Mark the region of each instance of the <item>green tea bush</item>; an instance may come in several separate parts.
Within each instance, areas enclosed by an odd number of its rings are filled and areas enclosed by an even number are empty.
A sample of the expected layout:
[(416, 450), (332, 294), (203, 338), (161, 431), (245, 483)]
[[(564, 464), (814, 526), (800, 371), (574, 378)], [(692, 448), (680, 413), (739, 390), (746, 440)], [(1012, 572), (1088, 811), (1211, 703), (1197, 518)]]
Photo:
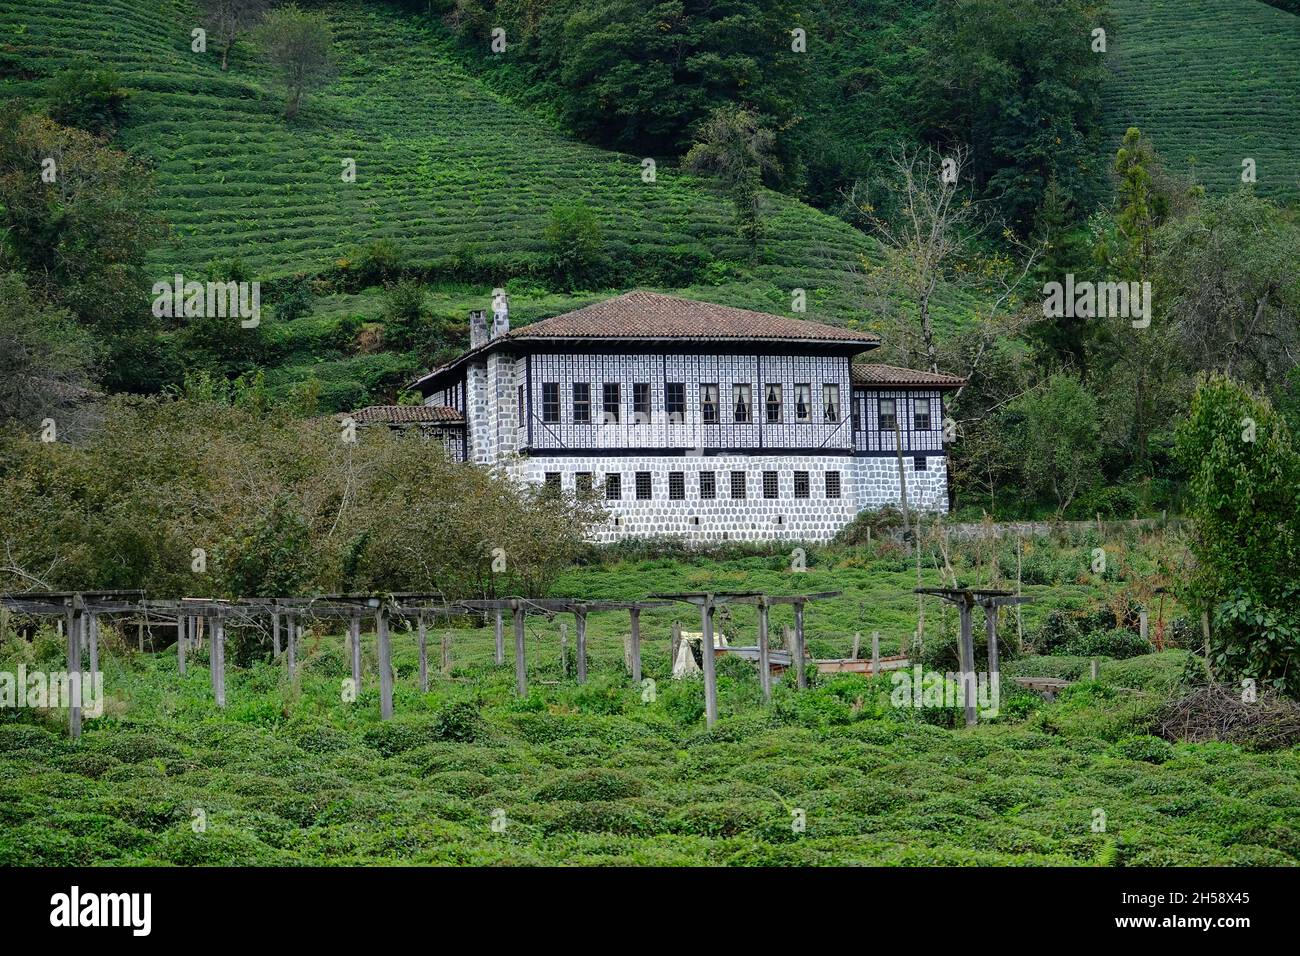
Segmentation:
[(1173, 757), (1174, 749), (1168, 742), (1158, 737), (1147, 735), (1125, 737), (1117, 742), (1114, 748), (1116, 755), (1127, 759), (1156, 764), (1162, 764)]

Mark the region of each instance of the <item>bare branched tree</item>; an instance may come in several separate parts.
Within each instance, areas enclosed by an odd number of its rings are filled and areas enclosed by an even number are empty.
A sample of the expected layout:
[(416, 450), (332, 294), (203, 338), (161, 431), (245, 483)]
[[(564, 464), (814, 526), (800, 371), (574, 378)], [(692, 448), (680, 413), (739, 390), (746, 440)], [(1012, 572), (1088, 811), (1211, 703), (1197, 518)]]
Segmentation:
[(221, 71), (227, 71), (230, 52), (239, 35), (252, 29), (261, 19), (270, 5), (269, 0), (201, 0), (204, 24), (220, 45), (222, 55), (221, 62)]
[[(865, 263), (868, 294), (879, 309), (895, 317), (898, 347), (932, 371), (939, 371), (939, 345), (936, 335), (936, 307), (942, 297), (953, 302), (967, 297), (980, 320), (974, 346), (968, 349), (961, 371), (970, 377), (994, 342), (1021, 329), (1031, 318), (1020, 299), (1026, 278), (1043, 251), (1042, 245), (1022, 242), (1006, 226), (985, 217), (979, 203), (969, 198), (962, 178), (970, 156), (963, 146), (946, 157), (932, 150), (914, 150), (904, 147), (891, 155), (892, 209), (881, 209), (858, 185), (844, 198), (865, 219), (884, 250), (883, 263)], [(997, 228), (1009, 252), (986, 257), (978, 253), (973, 242), (980, 234)]]

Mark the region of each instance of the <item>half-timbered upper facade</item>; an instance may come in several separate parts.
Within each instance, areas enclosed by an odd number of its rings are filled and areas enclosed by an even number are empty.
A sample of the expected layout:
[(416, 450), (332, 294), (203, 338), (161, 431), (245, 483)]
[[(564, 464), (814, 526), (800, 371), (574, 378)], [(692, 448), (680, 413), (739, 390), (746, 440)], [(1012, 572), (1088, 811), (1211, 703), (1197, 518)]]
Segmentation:
[(575, 492), (590, 490), (603, 497), (611, 518), (597, 538), (665, 534), (704, 540), (749, 539), (827, 540), (863, 508), (901, 502), (905, 483), (909, 506), (946, 512), (948, 502), (942, 395), (963, 383), (955, 377), (854, 361), (880, 344), (871, 333), (641, 291), (637, 291), (511, 330), (507, 295), (497, 290), (490, 326), (485, 312), (471, 313), (471, 349), (415, 382), (456, 458), (504, 469), (517, 478)]

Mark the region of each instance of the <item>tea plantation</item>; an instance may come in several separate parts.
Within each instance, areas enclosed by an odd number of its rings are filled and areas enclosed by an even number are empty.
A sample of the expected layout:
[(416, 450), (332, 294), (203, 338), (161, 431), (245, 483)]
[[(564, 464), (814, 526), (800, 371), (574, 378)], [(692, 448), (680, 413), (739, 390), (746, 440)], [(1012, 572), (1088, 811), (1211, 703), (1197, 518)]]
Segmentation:
[(1109, 148), (1114, 151), (1127, 128), (1135, 125), (1151, 136), (1156, 147), (1179, 173), (1194, 167), (1195, 178), (1215, 191), (1236, 189), (1241, 183), (1243, 158), (1256, 160), (1258, 192), (1284, 202), (1300, 199), (1300, 156), (1297, 152), (1297, 118), (1300, 114), (1300, 17), (1254, 0), (1112, 0), (1112, 40), (1107, 55), (1115, 80), (1106, 88), (1105, 117), (1110, 134)]
[[(1190, 655), (1178, 649), (1102, 663), (1098, 681), (1081, 680), (1050, 704), (1024, 692), (1005, 694), (998, 718), (957, 730), (954, 711), (891, 707), (889, 677), (824, 676), (802, 694), (779, 684), (765, 707), (752, 666), (734, 658), (720, 660), (720, 722), (706, 731), (700, 682), (670, 679), (667, 646), (673, 612), (645, 613), (645, 674), (655, 682), (653, 694), (631, 685), (622, 669), (622, 616), (593, 615), (590, 630), (591, 680), (584, 686), (560, 670), (558, 623), (529, 618), (530, 696), (514, 698), (512, 665), (493, 667), (491, 628), (454, 628), (450, 676), (438, 674), (439, 628), (430, 633), (431, 691), (418, 693), (416, 644), (407, 631), (395, 637), (396, 719), (379, 721), (373, 636), (365, 637), (367, 683), (355, 704), (341, 700), (348, 665), (339, 636), (318, 631), (305, 638), (296, 681), (248, 647), (232, 652), (226, 712), (213, 707), (202, 652), (182, 679), (172, 652), (137, 654), (119, 643), (106, 657), (108, 704), (75, 746), (65, 738), (58, 715), (8, 709), (0, 726), (0, 865), (115, 863), (208, 864), (900, 864), (1190, 865), (1300, 863), (1300, 755), (1295, 749), (1254, 753), (1230, 744), (1172, 744), (1151, 735), (1155, 713), (1180, 683)], [(844, 586), (845, 598), (809, 610), (810, 649), (817, 655), (846, 654), (854, 626), (881, 627), (884, 653), (894, 652), (915, 608), (905, 560), (881, 556), (871, 561), (848, 557), (811, 569), (800, 587)], [(778, 559), (751, 557), (705, 563), (634, 560), (570, 572), (557, 590), (606, 597), (659, 586), (792, 586)], [(53, 635), (0, 649), (7, 664), (56, 667), (62, 649)], [(1006, 672), (1086, 675), (1086, 659), (1056, 656), (1012, 660)], [(1033, 630), (1051, 605), (1077, 603), (1098, 589), (1088, 584), (1031, 588), (1048, 600), (1025, 618)], [(753, 621), (738, 612), (721, 627), (736, 642), (753, 641)], [(946, 623), (933, 607), (927, 630), (937, 642)]]

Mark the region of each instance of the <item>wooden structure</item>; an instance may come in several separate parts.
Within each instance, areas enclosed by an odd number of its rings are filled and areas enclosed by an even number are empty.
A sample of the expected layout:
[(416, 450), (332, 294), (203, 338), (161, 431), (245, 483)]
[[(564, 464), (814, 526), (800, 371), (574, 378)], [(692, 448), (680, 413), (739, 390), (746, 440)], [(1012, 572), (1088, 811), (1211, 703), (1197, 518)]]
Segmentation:
[[(414, 624), (419, 650), (420, 690), (428, 692), (427, 632), (430, 622), (449, 624), (453, 615), (493, 615), (496, 665), (504, 665), (504, 613), (512, 617), (517, 695), (528, 695), (525, 623), (528, 613), (574, 615), (576, 678), (580, 684), (587, 680), (587, 618), (592, 613), (628, 613), (630, 629), (625, 652), (631, 679), (638, 684), (642, 680), (641, 613), (683, 601), (699, 606), (704, 628), (703, 649), (707, 724), (717, 720), (717, 695), (713, 640), (713, 609), (726, 604), (753, 604), (759, 609), (759, 639), (755, 654), (765, 697), (770, 700), (772, 665), (793, 664), (799, 688), (805, 688), (804, 609), (809, 602), (838, 596), (839, 591), (773, 597), (758, 593), (661, 595), (638, 601), (612, 601), (565, 598), (540, 599), (519, 597), (449, 601), (438, 593), (341, 594), (306, 597), (261, 597), (232, 600), (198, 597), (148, 601), (142, 591), (31, 592), (0, 593), (0, 610), (35, 617), (54, 617), (66, 622), (69, 673), (81, 678), (84, 651), (92, 674), (98, 671), (98, 620), (101, 615), (150, 620), (176, 627), (177, 671), (186, 675), (189, 654), (201, 646), (205, 635), (209, 643), (209, 677), (216, 706), (225, 708), (227, 697), (225, 642), (230, 627), (269, 626), (274, 659), (284, 658), (290, 677), (296, 676), (304, 626), (317, 621), (335, 622), (345, 629), (353, 689), (359, 693), (362, 684), (361, 617), (373, 615), (379, 673), (381, 718), (387, 720), (393, 716), (394, 673), (392, 666), (391, 627), (394, 619)], [(795, 622), (790, 655), (773, 652), (769, 645), (769, 611), (774, 605), (792, 605)], [(74, 738), (81, 734), (81, 695), (69, 706), (69, 729)], [(443, 631), (441, 663), (444, 675), (451, 672), (452, 650), (450, 631)]]
[(916, 588), (913, 593), (935, 596), (957, 607), (960, 621), (959, 650), (961, 680), (966, 726), (972, 726), (977, 722), (976, 685), (972, 628), (972, 613), (975, 606), (984, 608), (990, 681), (998, 681), (1000, 677), (996, 624), (997, 608), (1032, 602), (1032, 597), (1013, 594), (1009, 591), (988, 589), (937, 588)]
[(702, 625), (702, 667), (705, 685), (705, 713), (707, 726), (713, 726), (718, 718), (713, 617), (715, 608), (726, 605), (753, 604), (758, 608), (758, 670), (765, 699), (771, 700), (770, 608), (775, 605), (793, 605), (795, 618), (794, 645), (790, 648), (799, 689), (807, 688), (804, 635), (804, 607), (809, 602), (837, 597), (841, 592), (833, 591), (800, 595), (770, 596), (756, 592), (719, 593), (703, 592), (651, 595), (655, 598), (692, 604), (700, 610)]

